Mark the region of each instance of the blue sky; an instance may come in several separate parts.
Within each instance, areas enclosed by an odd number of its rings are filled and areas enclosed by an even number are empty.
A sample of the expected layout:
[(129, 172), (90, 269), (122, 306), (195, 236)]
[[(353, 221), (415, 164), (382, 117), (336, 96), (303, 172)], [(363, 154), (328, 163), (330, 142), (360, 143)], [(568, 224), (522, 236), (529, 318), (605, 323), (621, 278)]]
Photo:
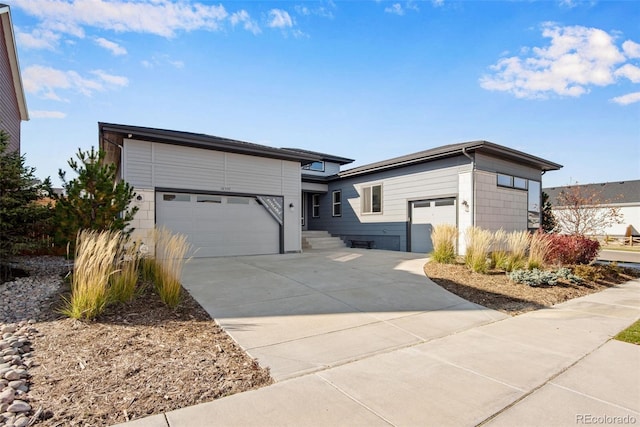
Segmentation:
[(545, 174), (542, 186), (640, 179), (640, 2), (634, 1), (373, 1), (262, 1), (232, 2), (147, 0), (10, 0), (21, 69), (31, 120), (23, 123), (22, 150), (40, 178), (51, 176), (57, 185), (57, 172), (75, 152), (98, 144), (98, 121), (203, 133), (279, 147), (298, 147), (356, 159), (354, 166), (462, 141), (488, 140), (565, 165), (562, 170)]

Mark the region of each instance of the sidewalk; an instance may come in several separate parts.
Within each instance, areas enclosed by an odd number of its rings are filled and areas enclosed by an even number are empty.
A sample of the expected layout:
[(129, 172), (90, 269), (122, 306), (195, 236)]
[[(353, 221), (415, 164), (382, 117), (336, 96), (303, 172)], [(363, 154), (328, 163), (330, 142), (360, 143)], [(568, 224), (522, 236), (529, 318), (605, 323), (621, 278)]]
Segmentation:
[(215, 401), (126, 423), (127, 427), (230, 426), (333, 426), (337, 425), (460, 426), (484, 425), (497, 426), (572, 426), (584, 424), (640, 424), (640, 346), (609, 340), (640, 317), (640, 279), (623, 285), (557, 305), (553, 307), (498, 321), (423, 343), (375, 355), (339, 366), (279, 382), (271, 386), (235, 395)]

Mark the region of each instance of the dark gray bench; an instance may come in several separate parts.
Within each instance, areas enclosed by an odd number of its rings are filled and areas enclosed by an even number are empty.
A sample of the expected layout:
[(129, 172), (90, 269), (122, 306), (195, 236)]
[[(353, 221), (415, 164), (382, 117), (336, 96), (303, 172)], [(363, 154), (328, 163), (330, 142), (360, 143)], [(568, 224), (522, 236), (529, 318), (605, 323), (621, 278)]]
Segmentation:
[(358, 240), (352, 239), (351, 241), (350, 239), (351, 247), (352, 248), (361, 248), (372, 249), (374, 241), (372, 240)]

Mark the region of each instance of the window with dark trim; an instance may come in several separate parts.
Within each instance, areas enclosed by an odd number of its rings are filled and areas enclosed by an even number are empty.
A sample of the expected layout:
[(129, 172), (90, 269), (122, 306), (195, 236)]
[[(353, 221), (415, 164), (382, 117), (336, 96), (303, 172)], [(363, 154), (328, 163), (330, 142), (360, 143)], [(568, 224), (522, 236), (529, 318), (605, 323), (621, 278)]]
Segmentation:
[(188, 194), (163, 194), (163, 200), (166, 201), (188, 202), (190, 202), (192, 197)]
[(528, 186), (528, 180), (524, 178), (514, 176), (506, 174), (498, 173), (497, 176), (497, 185), (501, 187), (512, 188), (522, 190), (527, 190)]
[(318, 194), (313, 194), (312, 197), (312, 217), (317, 219), (320, 215), (320, 195)]
[(382, 184), (377, 184), (362, 188), (362, 213), (367, 214), (382, 213)]
[(325, 170), (325, 165), (324, 161), (316, 161), (303, 166), (302, 167), (303, 170), (307, 170), (320, 172), (324, 172)]
[(513, 176), (504, 174), (497, 174), (497, 185), (499, 186), (512, 188), (513, 186)]
[(341, 190), (337, 190), (332, 192), (332, 216), (337, 217), (341, 216)]

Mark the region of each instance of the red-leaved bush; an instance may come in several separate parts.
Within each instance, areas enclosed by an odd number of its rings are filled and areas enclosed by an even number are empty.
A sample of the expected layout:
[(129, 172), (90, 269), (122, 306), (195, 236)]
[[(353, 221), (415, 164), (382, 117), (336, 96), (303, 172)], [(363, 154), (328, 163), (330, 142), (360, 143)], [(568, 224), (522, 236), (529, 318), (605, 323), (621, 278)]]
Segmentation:
[(547, 261), (556, 264), (587, 264), (596, 258), (601, 245), (598, 241), (587, 238), (583, 236), (569, 235), (549, 234), (550, 244), (550, 248)]

